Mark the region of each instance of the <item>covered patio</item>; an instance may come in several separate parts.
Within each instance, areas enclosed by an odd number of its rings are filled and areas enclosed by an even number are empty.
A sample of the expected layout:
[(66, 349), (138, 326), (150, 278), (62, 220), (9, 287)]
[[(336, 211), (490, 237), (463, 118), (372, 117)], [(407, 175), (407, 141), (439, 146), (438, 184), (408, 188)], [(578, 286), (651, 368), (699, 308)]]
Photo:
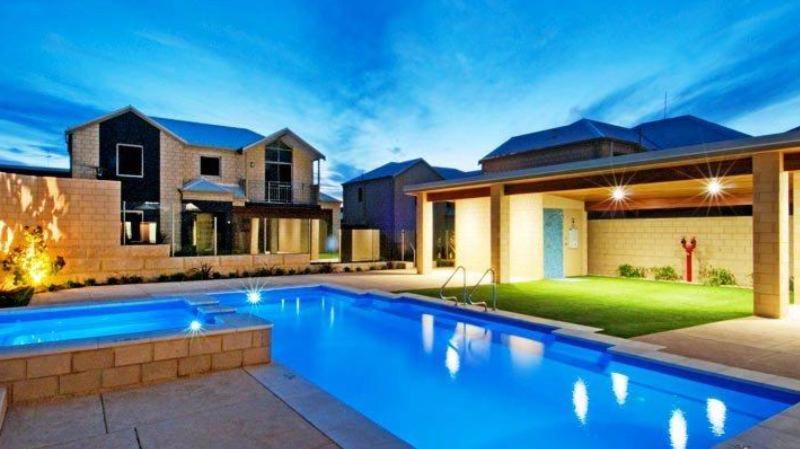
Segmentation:
[[(647, 267), (671, 265), (682, 275), (696, 282), (703, 266), (724, 267), (735, 275), (738, 285), (753, 286), (753, 312), (760, 317), (785, 318), (789, 313), (791, 276), (799, 275), (800, 264), (791, 263), (800, 253), (800, 222), (791, 220), (791, 200), (800, 196), (800, 137), (779, 135), (595, 159), (512, 171), (487, 173), (454, 181), (427, 183), (408, 187), (406, 192), (417, 197), (417, 268), (421, 275), (432, 271), (432, 204), (442, 201), (455, 202), (456, 263), (477, 274), (491, 268), (501, 283), (587, 275), (611, 275), (623, 263)], [(698, 239), (692, 270), (687, 272), (681, 238)]]

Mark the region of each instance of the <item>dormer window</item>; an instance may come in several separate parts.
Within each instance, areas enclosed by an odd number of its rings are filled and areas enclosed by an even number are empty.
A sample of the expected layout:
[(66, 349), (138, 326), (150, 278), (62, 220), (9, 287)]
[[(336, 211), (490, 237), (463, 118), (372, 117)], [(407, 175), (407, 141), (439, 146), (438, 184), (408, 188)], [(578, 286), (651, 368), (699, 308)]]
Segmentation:
[(200, 176), (213, 176), (217, 177), (221, 175), (221, 157), (205, 156), (200, 156)]
[(143, 178), (143, 147), (140, 145), (124, 144), (121, 143), (116, 145), (116, 156), (117, 162), (116, 166), (117, 176), (122, 177), (128, 177)]

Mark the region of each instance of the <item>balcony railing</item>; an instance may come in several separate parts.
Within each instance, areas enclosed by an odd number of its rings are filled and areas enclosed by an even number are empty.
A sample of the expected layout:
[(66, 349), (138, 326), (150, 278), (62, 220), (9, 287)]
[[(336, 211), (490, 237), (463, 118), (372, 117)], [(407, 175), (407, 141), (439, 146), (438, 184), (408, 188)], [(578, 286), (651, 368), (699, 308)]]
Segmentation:
[(287, 204), (312, 205), (318, 203), (318, 194), (319, 190), (318, 185), (306, 183), (291, 183), (267, 181), (255, 181), (251, 180), (246, 182), (246, 189), (248, 200), (252, 201), (276, 204)]

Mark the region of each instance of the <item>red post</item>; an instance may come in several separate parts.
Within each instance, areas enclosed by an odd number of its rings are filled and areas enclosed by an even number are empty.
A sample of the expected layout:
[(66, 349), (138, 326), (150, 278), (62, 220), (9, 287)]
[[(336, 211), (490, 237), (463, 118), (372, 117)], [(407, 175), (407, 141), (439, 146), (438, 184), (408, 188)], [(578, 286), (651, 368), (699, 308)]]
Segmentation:
[(686, 253), (686, 265), (685, 280), (688, 282), (692, 282), (692, 255), (697, 245), (696, 239), (694, 236), (688, 243), (685, 237), (681, 239), (681, 244)]

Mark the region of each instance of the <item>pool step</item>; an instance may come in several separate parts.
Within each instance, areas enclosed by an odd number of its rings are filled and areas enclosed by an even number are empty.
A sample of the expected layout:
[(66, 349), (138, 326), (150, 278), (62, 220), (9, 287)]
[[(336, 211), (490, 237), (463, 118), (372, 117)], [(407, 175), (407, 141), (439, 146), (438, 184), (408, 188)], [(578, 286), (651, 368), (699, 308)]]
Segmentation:
[(203, 314), (207, 315), (211, 315), (228, 314), (236, 313), (236, 309), (231, 307), (215, 305), (204, 305), (199, 307), (198, 306), (198, 311)]
[(205, 294), (196, 294), (184, 296), (184, 300), (191, 306), (197, 307), (204, 306), (211, 306), (219, 304), (219, 300)]

